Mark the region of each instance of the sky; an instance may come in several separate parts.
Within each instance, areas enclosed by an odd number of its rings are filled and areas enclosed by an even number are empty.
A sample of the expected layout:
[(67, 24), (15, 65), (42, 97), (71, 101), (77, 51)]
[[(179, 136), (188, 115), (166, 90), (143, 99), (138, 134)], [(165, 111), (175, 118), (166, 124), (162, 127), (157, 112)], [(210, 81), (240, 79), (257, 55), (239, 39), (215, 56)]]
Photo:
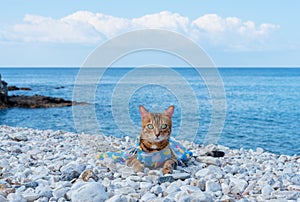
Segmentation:
[[(292, 0), (247, 0), (239, 1), (235, 0), (213, 1), (204, 0), (186, 1), (130, 0), (124, 1), (108, 0), (91, 0), (87, 1), (61, 0), (42, 1), (38, 0), (0, 0), (0, 67), (80, 67), (93, 50), (108, 40), (130, 31), (151, 28), (155, 28), (177, 32), (192, 40), (204, 50), (218, 67), (300, 67), (300, 28), (299, 24), (300, 14), (300, 1)], [(116, 65), (125, 66), (136, 65), (137, 59), (141, 65), (144, 61), (150, 62), (155, 55), (150, 59), (146, 56), (131, 57)], [(167, 56), (154, 60), (157, 64), (170, 59)]]

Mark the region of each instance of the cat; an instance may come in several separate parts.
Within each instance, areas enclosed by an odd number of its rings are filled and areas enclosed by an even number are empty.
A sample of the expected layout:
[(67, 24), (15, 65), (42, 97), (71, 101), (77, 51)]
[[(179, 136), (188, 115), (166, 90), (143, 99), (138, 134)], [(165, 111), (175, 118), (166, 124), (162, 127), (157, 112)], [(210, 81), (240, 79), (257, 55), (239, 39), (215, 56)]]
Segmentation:
[[(170, 138), (172, 130), (172, 118), (174, 111), (174, 106), (169, 107), (162, 113), (151, 113), (146, 110), (143, 106), (139, 106), (139, 110), (141, 115), (142, 121), (142, 128), (141, 133), (139, 139), (139, 144), (140, 150), (146, 154), (150, 154), (156, 152), (162, 151), (165, 153), (169, 153), (169, 155), (162, 164), (162, 170), (163, 174), (172, 174), (174, 169), (176, 169), (178, 163), (177, 158), (172, 149), (169, 149)], [(140, 161), (137, 153), (126, 159), (126, 165), (132, 167), (136, 173), (144, 170), (145, 164)]]

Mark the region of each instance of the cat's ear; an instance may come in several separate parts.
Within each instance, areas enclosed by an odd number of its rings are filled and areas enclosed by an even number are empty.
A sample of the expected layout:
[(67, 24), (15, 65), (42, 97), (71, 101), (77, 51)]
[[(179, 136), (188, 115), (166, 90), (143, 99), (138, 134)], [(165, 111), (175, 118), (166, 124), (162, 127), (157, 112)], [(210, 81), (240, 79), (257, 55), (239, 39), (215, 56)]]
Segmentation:
[(149, 112), (141, 105), (140, 104), (139, 108), (141, 116), (143, 119), (149, 115)]
[(170, 118), (171, 119), (174, 112), (174, 106), (173, 105), (169, 107), (168, 107), (163, 114)]

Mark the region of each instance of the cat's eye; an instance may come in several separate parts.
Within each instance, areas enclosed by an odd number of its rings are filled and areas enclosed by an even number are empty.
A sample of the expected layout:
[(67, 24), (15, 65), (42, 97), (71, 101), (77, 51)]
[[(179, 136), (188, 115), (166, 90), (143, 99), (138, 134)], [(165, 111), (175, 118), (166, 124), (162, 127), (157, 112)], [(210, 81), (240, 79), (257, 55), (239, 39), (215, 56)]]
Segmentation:
[(147, 125), (148, 129), (153, 129), (155, 127), (151, 124), (149, 124)]
[(166, 129), (167, 128), (167, 124), (162, 124), (161, 127), (162, 129)]

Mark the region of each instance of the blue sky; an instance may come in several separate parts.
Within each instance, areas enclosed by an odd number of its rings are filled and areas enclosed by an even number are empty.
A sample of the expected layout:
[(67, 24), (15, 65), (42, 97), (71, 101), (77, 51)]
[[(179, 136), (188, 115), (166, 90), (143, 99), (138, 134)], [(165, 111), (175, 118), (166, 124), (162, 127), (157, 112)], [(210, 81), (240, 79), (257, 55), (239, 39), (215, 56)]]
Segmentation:
[[(299, 15), (300, 2), (293, 0), (263, 0), (251, 0), (239, 1), (235, 0), (219, 1), (162, 1), (154, 0), (150, 1), (142, 0), (114, 1), (95, 0), (85, 1), (63, 0), (42, 1), (38, 0), (19, 1), (15, 0), (1, 0), (0, 15), (0, 67), (25, 67), (74, 66), (79, 67), (84, 61), (88, 54), (100, 44), (113, 37), (135, 29), (154, 28), (165, 29), (178, 32), (193, 40), (207, 52), (218, 67), (300, 67), (300, 36)], [(123, 65), (130, 66), (134, 59), (129, 59)], [(144, 59), (139, 56), (140, 61)]]

